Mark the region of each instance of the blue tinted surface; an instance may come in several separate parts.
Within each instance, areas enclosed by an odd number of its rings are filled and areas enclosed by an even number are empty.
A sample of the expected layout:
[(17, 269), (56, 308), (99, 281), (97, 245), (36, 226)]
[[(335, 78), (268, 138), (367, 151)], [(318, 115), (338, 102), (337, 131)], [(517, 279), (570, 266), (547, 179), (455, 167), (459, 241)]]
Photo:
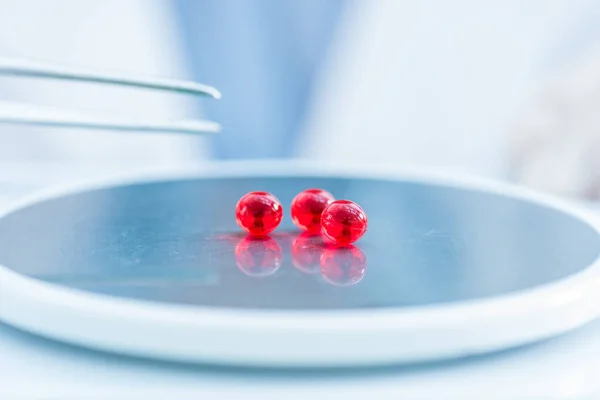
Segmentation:
[[(507, 197), (462, 189), (403, 182), (323, 178), (236, 178), (190, 180), (136, 185), (82, 193), (44, 202), (12, 214), (0, 220), (0, 263), (21, 273), (54, 283), (111, 295), (167, 302), (230, 307), (295, 309), (389, 307), (440, 303), (502, 294), (546, 283), (580, 271), (593, 262), (599, 250), (598, 234), (587, 224), (555, 210)], [(338, 198), (350, 198), (362, 205), (369, 216), (369, 231), (353, 248), (340, 250), (321, 246), (320, 239), (299, 236), (286, 212), (293, 196), (307, 187), (321, 187), (330, 191)], [(240, 233), (234, 219), (234, 207), (240, 196), (253, 189), (271, 191), (282, 201), (286, 214), (280, 228), (266, 241), (249, 241)], [(325, 252), (327, 261), (321, 269), (320, 259)]]

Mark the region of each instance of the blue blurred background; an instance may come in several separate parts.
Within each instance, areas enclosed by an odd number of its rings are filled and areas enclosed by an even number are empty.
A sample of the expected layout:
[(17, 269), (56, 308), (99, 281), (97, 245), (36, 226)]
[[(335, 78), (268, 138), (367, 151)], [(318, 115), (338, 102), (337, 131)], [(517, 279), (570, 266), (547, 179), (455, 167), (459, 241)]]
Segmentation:
[(211, 82), (225, 94), (222, 102), (206, 104), (206, 113), (213, 119), (225, 123), (226, 133), (213, 141), (214, 156), (221, 158), (265, 158), (293, 156), (298, 134), (309, 108), (309, 103), (314, 94), (318, 73), (322, 69), (344, 10), (350, 4), (344, 0), (321, 1), (317, 0), (283, 2), (274, 0), (242, 1), (195, 1), (177, 0), (175, 6), (179, 36), (189, 51), (184, 56), (196, 80)]
[(599, 198), (600, 177), (596, 154), (600, 151), (600, 123), (597, 110), (600, 105), (600, 4), (593, 0), (550, 0), (475, 2), (465, 0), (447, 1), (269, 0), (180, 0), (82, 1), (0, 0), (0, 57), (22, 57), (145, 74), (192, 79), (218, 87), (224, 95), (221, 101), (195, 101), (186, 97), (106, 87), (0, 78), (0, 100), (22, 101), (102, 113), (161, 118), (205, 117), (223, 124), (223, 134), (208, 139), (170, 135), (126, 135), (109, 132), (66, 131), (8, 126), (0, 126), (0, 160), (4, 174), (13, 175), (48, 164), (74, 171), (166, 166), (212, 159), (304, 158), (337, 163), (376, 163), (412, 168), (440, 169), (511, 180), (562, 195)]

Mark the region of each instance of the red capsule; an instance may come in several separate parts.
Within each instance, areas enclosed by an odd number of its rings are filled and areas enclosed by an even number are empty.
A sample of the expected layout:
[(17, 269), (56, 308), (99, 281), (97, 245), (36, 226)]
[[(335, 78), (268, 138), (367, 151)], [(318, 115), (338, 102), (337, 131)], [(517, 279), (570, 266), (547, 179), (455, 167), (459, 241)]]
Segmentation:
[(337, 200), (328, 205), (323, 211), (321, 218), (322, 233), (327, 238), (337, 244), (343, 245), (352, 243), (358, 240), (366, 232), (368, 225), (367, 215), (361, 207), (352, 201), (346, 200)]
[(283, 213), (281, 204), (277, 198), (271, 194), (266, 192), (250, 192), (242, 197), (238, 202), (236, 208), (236, 220), (239, 226), (252, 236), (261, 237), (267, 235), (277, 228), (282, 219)]
[(294, 224), (303, 230), (317, 235), (321, 229), (321, 214), (326, 207), (335, 200), (334, 196), (330, 193), (324, 190), (318, 189), (309, 189), (299, 193), (293, 200), (291, 206), (291, 214)]

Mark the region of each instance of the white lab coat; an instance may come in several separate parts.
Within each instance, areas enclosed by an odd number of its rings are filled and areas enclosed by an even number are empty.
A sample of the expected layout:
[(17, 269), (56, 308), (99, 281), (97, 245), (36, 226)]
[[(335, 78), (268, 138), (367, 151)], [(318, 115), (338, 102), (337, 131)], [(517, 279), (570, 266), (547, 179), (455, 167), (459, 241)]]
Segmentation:
[(599, 11), (594, 2), (553, 0), (549, 1), (409, 1), (384, 0), (356, 2), (340, 28), (337, 45), (321, 78), (319, 90), (306, 123), (301, 154), (318, 159), (348, 161), (361, 160), (415, 167), (453, 169), (497, 177), (506, 177), (512, 138), (510, 134), (521, 110), (534, 102), (539, 92), (561, 68), (561, 56), (578, 45), (585, 52), (587, 36), (578, 31), (585, 20), (589, 27), (600, 26), (600, 12), (595, 20), (586, 20), (592, 9)]

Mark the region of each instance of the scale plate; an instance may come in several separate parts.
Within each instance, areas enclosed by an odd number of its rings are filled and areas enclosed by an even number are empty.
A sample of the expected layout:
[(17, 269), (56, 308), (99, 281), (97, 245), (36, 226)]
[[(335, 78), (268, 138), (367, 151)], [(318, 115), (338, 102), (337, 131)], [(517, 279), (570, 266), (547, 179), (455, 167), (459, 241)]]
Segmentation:
[[(543, 339), (574, 329), (596, 317), (600, 311), (599, 225), (591, 215), (551, 198), (509, 186), (473, 179), (355, 167), (336, 168), (291, 162), (217, 163), (190, 170), (124, 178), (54, 190), (29, 198), (0, 216), (0, 320), (36, 334), (99, 350), (174, 361), (261, 366), (308, 367), (370, 365), (424, 361), (493, 351)], [(235, 222), (234, 209), (237, 199), (250, 190), (272, 191), (282, 202), (287, 213), (292, 196), (309, 187), (325, 188), (337, 197), (356, 200), (369, 215), (369, 232), (351, 248), (335, 248), (295, 230), (288, 213), (277, 231), (266, 240), (245, 239)]]

